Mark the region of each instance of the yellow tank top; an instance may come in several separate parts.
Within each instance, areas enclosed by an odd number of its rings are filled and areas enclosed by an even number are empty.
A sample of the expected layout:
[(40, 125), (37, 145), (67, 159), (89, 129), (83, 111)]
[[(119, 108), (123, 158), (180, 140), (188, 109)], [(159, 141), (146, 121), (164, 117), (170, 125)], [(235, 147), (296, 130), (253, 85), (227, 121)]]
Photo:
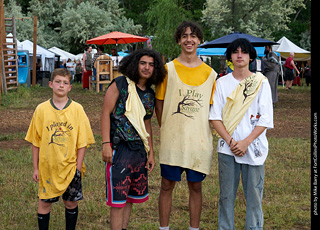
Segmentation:
[(196, 86), (188, 85), (182, 82), (178, 75), (174, 66), (173, 62), (167, 63), (168, 73), (167, 85), (163, 109), (160, 133), (160, 164), (164, 164), (191, 169), (205, 174), (209, 174), (211, 165), (213, 149), (212, 140), (212, 135), (208, 121), (211, 95), (213, 86), (217, 75), (215, 71), (212, 71), (207, 79), (203, 84)]

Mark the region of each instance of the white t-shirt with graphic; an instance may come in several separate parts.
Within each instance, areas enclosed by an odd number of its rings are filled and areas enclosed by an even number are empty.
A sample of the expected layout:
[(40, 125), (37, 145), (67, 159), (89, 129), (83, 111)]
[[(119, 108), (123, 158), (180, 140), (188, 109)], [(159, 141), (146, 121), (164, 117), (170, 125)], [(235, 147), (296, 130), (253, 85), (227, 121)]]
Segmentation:
[[(248, 109), (232, 135), (231, 135), (234, 140), (239, 141), (244, 139), (249, 136), (256, 126), (262, 126), (268, 128), (273, 128), (273, 107), (270, 86), (267, 79), (263, 80), (262, 85), (257, 95)], [(266, 130), (250, 144), (246, 153), (244, 156), (240, 157), (235, 156), (231, 151), (228, 143), (224, 139), (220, 138), (217, 144), (217, 152), (234, 156), (237, 163), (253, 165), (263, 165), (268, 155), (268, 142), (266, 136)], [(217, 80), (216, 89), (213, 98), (213, 104), (210, 109), (209, 120), (221, 120), (223, 123), (222, 117), (222, 113), (224, 106), (227, 102), (227, 98), (237, 86), (241, 82), (233, 77), (232, 73), (231, 73)]]

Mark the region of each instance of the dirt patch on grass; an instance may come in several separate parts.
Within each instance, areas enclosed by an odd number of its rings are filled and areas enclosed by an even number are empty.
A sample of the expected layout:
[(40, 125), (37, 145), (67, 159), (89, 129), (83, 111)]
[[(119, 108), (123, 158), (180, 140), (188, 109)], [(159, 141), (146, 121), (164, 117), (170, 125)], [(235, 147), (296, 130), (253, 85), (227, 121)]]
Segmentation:
[(0, 134), (3, 135), (10, 134), (14, 134), (23, 132), (27, 132), (27, 130), (31, 121), (33, 113), (33, 110), (19, 109), (6, 109), (4, 110), (0, 110)]
[(18, 150), (26, 146), (33, 146), (30, 143), (22, 139), (12, 139), (14, 140), (10, 140), (0, 141), (0, 151), (1, 149), (4, 150), (10, 149), (14, 150)]

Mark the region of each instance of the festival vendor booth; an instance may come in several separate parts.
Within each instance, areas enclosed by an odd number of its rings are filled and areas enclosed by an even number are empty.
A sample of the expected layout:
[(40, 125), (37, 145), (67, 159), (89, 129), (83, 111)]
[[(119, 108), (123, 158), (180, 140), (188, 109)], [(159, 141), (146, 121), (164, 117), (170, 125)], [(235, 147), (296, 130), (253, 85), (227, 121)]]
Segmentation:
[(284, 36), (276, 43), (279, 43), (279, 45), (273, 45), (273, 51), (280, 53), (281, 57), (285, 59), (289, 57), (290, 56), (290, 52), (294, 52), (295, 54), (293, 60), (296, 61), (307, 61), (311, 59), (311, 52), (303, 49), (296, 45)]
[[(100, 45), (115, 44), (117, 49), (118, 44), (126, 44), (140, 42), (144, 42), (148, 40), (148, 38), (138, 36), (130, 34), (115, 31), (98, 37), (87, 40), (86, 44), (95, 44)], [(107, 81), (103, 81), (105, 82), (101, 84), (106, 84), (111, 82), (113, 78), (114, 78), (120, 75), (119, 71), (118, 70), (118, 65), (122, 57), (116, 56), (115, 57), (111, 57), (112, 63), (110, 66), (114, 66), (112, 68), (112, 74), (110, 74), (110, 79)], [(100, 88), (99, 84), (90, 81), (89, 84), (96, 84), (96, 89), (98, 92)], [(108, 62), (109, 58), (104, 60)]]
[[(307, 61), (311, 59), (311, 52), (303, 49), (296, 45), (284, 36), (276, 43), (279, 43), (279, 45), (273, 45), (273, 51), (275, 51), (279, 53), (282, 58), (286, 59), (290, 56), (290, 52), (294, 52), (294, 56), (293, 60), (296, 61)], [(301, 80), (299, 76), (295, 76), (295, 78), (293, 82), (294, 85), (301, 85)], [(282, 74), (283, 76), (283, 72), (282, 70)]]
[(19, 84), (23, 84), (26, 83), (28, 88), (30, 87), (31, 83), (31, 77), (29, 69), (29, 51), (27, 50), (20, 50), (17, 52), (18, 58), (18, 78)]
[(58, 55), (60, 55), (60, 59), (61, 61), (68, 60), (70, 58), (73, 62), (76, 58), (76, 55), (74, 55), (68, 52), (57, 47), (51, 47), (53, 48), (49, 48), (48, 50)]
[[(36, 79), (37, 77), (37, 83), (41, 85), (42, 86), (48, 86), (48, 83), (50, 79), (51, 73), (53, 72), (55, 63), (55, 58), (56, 54), (38, 45), (37, 46), (37, 71)], [(30, 40), (26, 40), (24, 41), (19, 43), (19, 49), (24, 50), (28, 50), (29, 54), (29, 62), (30, 76), (32, 76), (32, 69), (33, 63), (32, 65), (33, 49), (33, 42), (29, 41)]]
[(61, 63), (61, 62), (66, 61), (69, 59), (72, 59), (70, 60), (75, 61), (76, 59), (76, 55), (74, 55), (68, 52), (57, 47), (52, 47), (48, 49), (50, 51), (56, 54), (57, 56), (55, 58), (55, 63), (56, 67), (59, 67)]
[[(19, 84), (27, 84), (27, 87), (30, 87), (31, 80), (30, 79), (29, 68), (28, 64), (29, 54), (28, 50), (21, 50), (21, 43), (17, 40), (16, 39), (17, 44), (17, 48), (18, 52), (17, 51), (17, 56), (18, 62), (17, 60), (18, 68), (18, 80)], [(9, 43), (13, 43), (13, 37), (12, 33), (10, 33), (7, 35), (6, 42)], [(7, 64), (8, 66), (13, 65), (14, 67), (14, 62), (8, 62)], [(14, 48), (13, 45), (7, 45), (7, 48), (12, 49)], [(13, 66), (13, 69), (9, 68), (10, 72), (11, 71), (15, 70)], [(13, 59), (15, 58), (13, 57), (9, 57), (8, 60)], [(8, 51), (9, 54), (12, 51)]]

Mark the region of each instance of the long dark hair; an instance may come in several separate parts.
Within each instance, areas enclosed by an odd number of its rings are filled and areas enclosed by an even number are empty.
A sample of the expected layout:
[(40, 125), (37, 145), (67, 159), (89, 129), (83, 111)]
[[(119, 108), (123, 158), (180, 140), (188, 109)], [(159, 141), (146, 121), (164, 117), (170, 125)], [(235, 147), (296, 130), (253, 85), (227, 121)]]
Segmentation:
[(242, 51), (244, 51), (248, 53), (251, 60), (250, 59), (250, 63), (253, 62), (257, 55), (256, 51), (253, 45), (247, 39), (243, 38), (238, 38), (228, 45), (227, 49), (225, 53), (226, 56), (228, 61), (231, 61), (231, 54), (237, 50), (240, 47)]
[(166, 71), (162, 60), (160, 54), (152, 50), (142, 49), (140, 50), (134, 51), (134, 52), (127, 56), (122, 59), (119, 66), (119, 71), (137, 84), (139, 81), (140, 76), (139, 74), (138, 67), (141, 57), (146, 56), (152, 57), (154, 60), (154, 70), (152, 75), (150, 79), (149, 78), (146, 84), (148, 87), (152, 85), (153, 84), (157, 85), (162, 82), (165, 77), (166, 73)]

